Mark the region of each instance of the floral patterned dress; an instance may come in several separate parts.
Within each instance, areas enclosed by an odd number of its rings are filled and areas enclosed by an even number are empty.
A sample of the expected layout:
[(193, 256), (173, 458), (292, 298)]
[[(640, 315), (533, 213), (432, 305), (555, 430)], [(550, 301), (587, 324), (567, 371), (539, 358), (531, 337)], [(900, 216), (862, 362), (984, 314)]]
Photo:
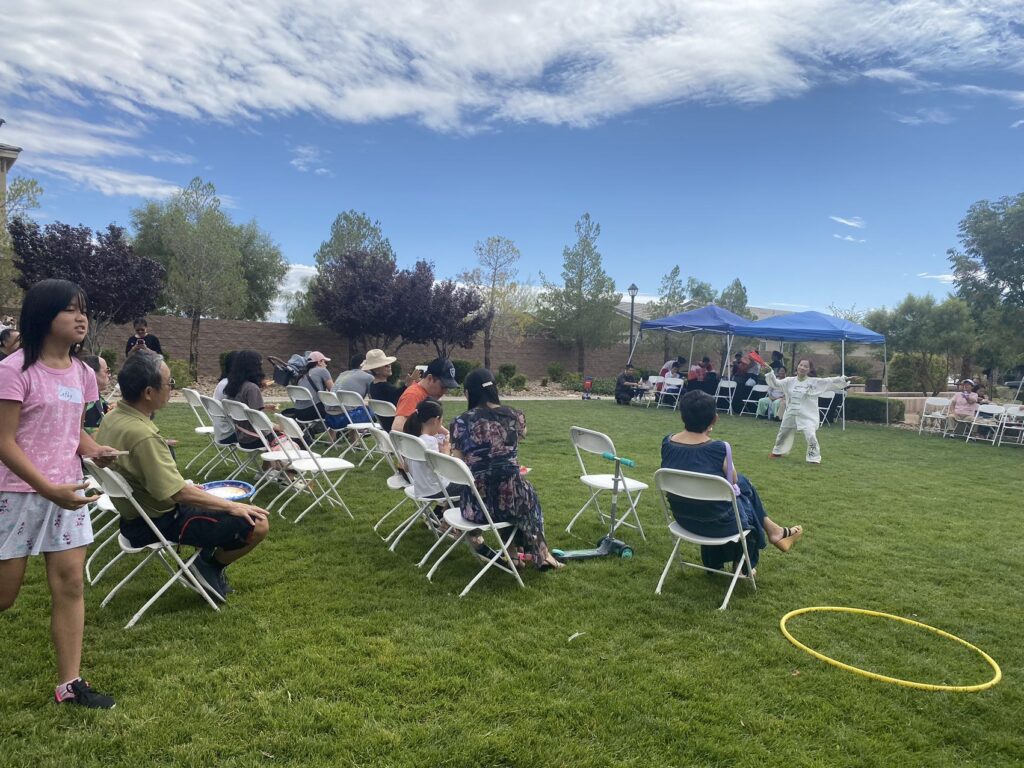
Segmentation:
[[(537, 567), (542, 567), (549, 554), (544, 534), (542, 510), (534, 487), (521, 475), (517, 452), (518, 443), (526, 430), (525, 417), (521, 411), (503, 406), (492, 408), (484, 406), (463, 413), (452, 422), (450, 432), (453, 449), (459, 451), (474, 477), (476, 487), (495, 522), (511, 522), (517, 526), (522, 535), (525, 548), (532, 554)], [(465, 518), (485, 524), (487, 518), (477, 506), (471, 490), (465, 487), (462, 493), (461, 505)]]

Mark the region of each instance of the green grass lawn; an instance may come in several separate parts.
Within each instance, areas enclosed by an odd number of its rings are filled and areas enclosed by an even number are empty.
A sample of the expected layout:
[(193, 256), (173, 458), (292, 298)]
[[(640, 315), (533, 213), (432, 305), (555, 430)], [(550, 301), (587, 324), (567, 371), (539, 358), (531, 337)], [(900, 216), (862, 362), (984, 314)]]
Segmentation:
[[(760, 561), (757, 593), (741, 582), (727, 612), (718, 612), (726, 580), (674, 568), (660, 597), (653, 591), (671, 545), (655, 493), (644, 494), (640, 509), (649, 540), (627, 533), (635, 558), (574, 563), (559, 573), (526, 572), (523, 591), (506, 574), (491, 573), (464, 599), (456, 597), (477, 567), (466, 551), (456, 553), (430, 584), (414, 565), (431, 541), (426, 529), (413, 531), (392, 555), (370, 527), (393, 502), (383, 470), (350, 472), (343, 493), (357, 519), (329, 510), (311, 512), (298, 526), (275, 517), (265, 545), (230, 569), (235, 593), (218, 616), (187, 590), (173, 589), (129, 632), (121, 627), (160, 582), (155, 568), (128, 587), (104, 610), (98, 606), (113, 579), (88, 590), (84, 669), (97, 688), (116, 695), (119, 707), (109, 712), (85, 712), (49, 704), (55, 671), (41, 558), (32, 562), (17, 606), (0, 617), (0, 766), (492, 766), (1018, 766), (1024, 763), (1020, 563), (1024, 558), (1021, 487), (1022, 450), (918, 437), (916, 433), (861, 424), (820, 430), (824, 465), (805, 465), (802, 438), (788, 460), (768, 460), (776, 426), (749, 418), (724, 417), (713, 434), (733, 443), (737, 466), (756, 484), (771, 516), (782, 525), (804, 524), (806, 536), (788, 556), (768, 547)], [(937, 626), (982, 647), (1001, 665), (1005, 680), (991, 690), (967, 694), (922, 692), (872, 681), (823, 664), (790, 645), (778, 630), (779, 619), (794, 607), (842, 604), (890, 612)], [(569, 536), (563, 527), (586, 498), (567, 433), (573, 423), (610, 433), (620, 453), (637, 459), (633, 476), (649, 481), (659, 464), (661, 438), (678, 427), (678, 415), (601, 402), (523, 402), (531, 432), (520, 453), (543, 504), (549, 541), (556, 547), (592, 546), (603, 532), (595, 517), (580, 522)], [(828, 654), (882, 673), (929, 682), (971, 684), (989, 679), (988, 665), (958, 644), (895, 622), (818, 613), (791, 621), (795, 636)], [(165, 435), (183, 438), (180, 459), (192, 456), (191, 413), (175, 405), (157, 416)]]

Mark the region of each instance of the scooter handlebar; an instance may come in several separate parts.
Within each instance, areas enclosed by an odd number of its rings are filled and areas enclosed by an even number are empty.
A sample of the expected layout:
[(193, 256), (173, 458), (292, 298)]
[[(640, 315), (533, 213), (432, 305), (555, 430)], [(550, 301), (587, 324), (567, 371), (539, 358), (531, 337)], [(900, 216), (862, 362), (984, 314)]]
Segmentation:
[(635, 467), (635, 461), (624, 457), (616, 457), (613, 453), (605, 451), (601, 454), (603, 458), (613, 461), (618, 460), (623, 465), (629, 467)]

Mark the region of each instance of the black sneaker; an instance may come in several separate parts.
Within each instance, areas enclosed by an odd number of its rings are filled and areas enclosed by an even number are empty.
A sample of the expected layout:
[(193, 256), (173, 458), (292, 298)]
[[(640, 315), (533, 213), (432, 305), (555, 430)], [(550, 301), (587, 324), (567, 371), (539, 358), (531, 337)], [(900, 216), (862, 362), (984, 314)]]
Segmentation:
[(214, 562), (212, 558), (206, 558), (201, 554), (194, 561), (192, 566), (202, 585), (217, 593), (220, 597), (224, 598), (228, 593), (228, 587), (223, 572), (223, 568)]
[(113, 709), (116, 705), (114, 699), (107, 695), (94, 691), (88, 682), (80, 678), (67, 685), (74, 695), (60, 700), (58, 703), (71, 704), (88, 708), (103, 709)]

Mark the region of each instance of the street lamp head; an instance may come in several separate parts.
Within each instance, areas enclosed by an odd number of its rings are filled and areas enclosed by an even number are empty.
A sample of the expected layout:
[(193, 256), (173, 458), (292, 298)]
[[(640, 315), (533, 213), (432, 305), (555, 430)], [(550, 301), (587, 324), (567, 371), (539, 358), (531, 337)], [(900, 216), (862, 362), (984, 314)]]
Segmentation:
[(631, 283), (627, 290), (628, 294), (631, 298), (635, 298), (637, 295), (639, 290), (635, 283)]

